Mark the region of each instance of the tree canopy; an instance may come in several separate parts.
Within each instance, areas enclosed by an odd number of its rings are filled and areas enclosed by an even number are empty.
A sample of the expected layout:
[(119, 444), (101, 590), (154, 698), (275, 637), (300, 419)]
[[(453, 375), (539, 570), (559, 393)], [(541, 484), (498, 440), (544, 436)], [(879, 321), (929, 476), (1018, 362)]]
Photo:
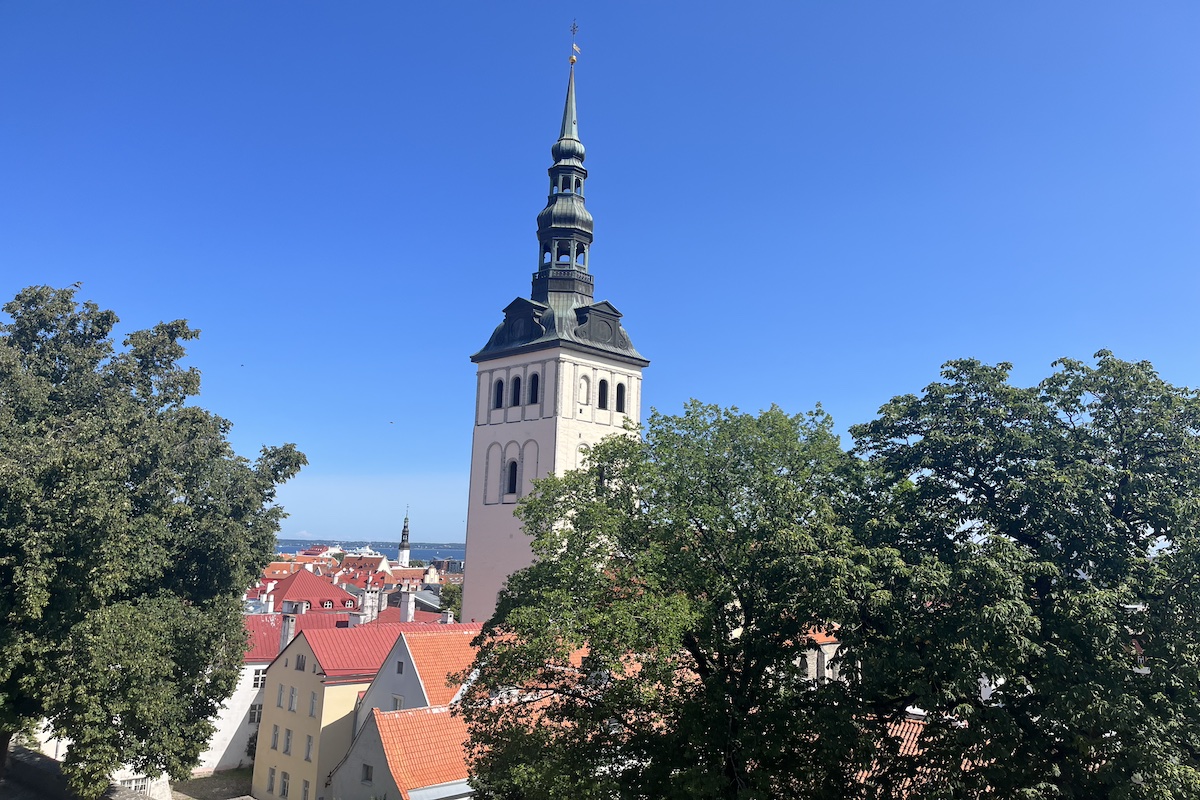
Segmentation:
[(199, 372), (180, 366), (185, 342), (199, 335), (180, 319), (130, 334), (118, 349), (111, 338), (117, 315), (92, 303), (76, 303), (73, 290), (31, 286), (3, 307), (10, 319), (0, 329), (0, 665), (0, 759), (12, 734), (42, 720), (72, 742), (63, 766), (71, 786), (86, 798), (100, 795), (112, 771), (124, 763), (151, 774), (187, 775), (212, 734), (211, 719), (234, 688), (246, 644), (239, 599), (272, 554), (282, 509), (273, 504), (277, 485), (296, 474), (306, 459), (293, 445), (263, 448), (254, 464), (234, 453), (227, 439), (230, 422), (188, 403), (199, 391)]
[[(850, 428), (856, 445), (843, 451), (824, 413), (792, 417), (775, 408), (755, 416), (692, 403), (680, 417), (652, 414), (643, 437), (610, 437), (593, 449), (586, 469), (543, 481), (519, 509), (539, 560), (511, 577), (487, 626), (462, 710), (470, 725), (473, 780), (481, 796), (494, 798), (855, 797), (1191, 798), (1199, 794), (1198, 511), (1200, 507), (1200, 398), (1161, 380), (1149, 364), (1126, 362), (1101, 351), (1093, 365), (1065, 359), (1036, 387), (1012, 386), (1008, 366), (952, 361), (923, 393), (893, 398), (872, 422)], [(823, 632), (837, 638), (836, 679), (815, 673), (813, 656)], [(909, 722), (920, 731), (916, 747), (896, 735)]]

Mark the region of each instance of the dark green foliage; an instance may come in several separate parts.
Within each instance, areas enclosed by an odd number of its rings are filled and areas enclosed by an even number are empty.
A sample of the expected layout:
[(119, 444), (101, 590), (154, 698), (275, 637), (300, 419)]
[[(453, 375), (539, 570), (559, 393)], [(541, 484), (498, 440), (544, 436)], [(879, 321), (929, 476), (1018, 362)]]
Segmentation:
[[(1200, 795), (1200, 401), (1195, 392), (1165, 384), (1148, 364), (1125, 362), (1101, 351), (1094, 366), (1066, 359), (1036, 388), (1011, 386), (1007, 366), (955, 361), (919, 396), (896, 397), (870, 423), (852, 428), (854, 455), (841, 451), (824, 416), (790, 417), (775, 409), (754, 417), (692, 403), (682, 417), (652, 416), (643, 441), (619, 436), (595, 447), (587, 470), (545, 480), (520, 510), (540, 561), (513, 576), (482, 636), (475, 679), (462, 710), (472, 727), (473, 780), (484, 798), (834, 797), (1021, 798), (1194, 798)], [(810, 631), (837, 628), (840, 680), (815, 682), (804, 667)], [(920, 754), (903, 753), (891, 732), (912, 708), (927, 711)]]
[(462, 589), (462, 585), (448, 584), (443, 584), (441, 588), (440, 601), (440, 606), (442, 610), (449, 610), (453, 615), (455, 620), (461, 620)]
[[(1194, 392), (1166, 384), (1146, 362), (1130, 363), (1101, 351), (1095, 368), (1069, 359), (1036, 388), (1010, 387), (1007, 364), (991, 367), (972, 361), (951, 362), (922, 396), (899, 396), (882, 408), (879, 419), (851, 430), (877, 474), (870, 537), (896, 545), (912, 568), (888, 613), (867, 619), (859, 642), (864, 676), (875, 676), (864, 689), (927, 709), (939, 724), (931, 726), (926, 762), (945, 767), (947, 784), (963, 757), (974, 764), (955, 778), (961, 797), (981, 796), (986, 786), (1003, 798), (1200, 797), (1200, 704), (1200, 625), (1197, 568), (1200, 498), (1200, 400)], [(989, 700), (981, 699), (977, 681), (983, 675), (997, 683)], [(1144, 649), (1148, 675), (1135, 672), (1138, 647)]]
[(810, 636), (831, 619), (843, 619), (876, 596), (888, 551), (872, 552), (855, 541), (840, 503), (859, 465), (840, 449), (825, 414), (793, 418), (775, 408), (756, 417), (692, 403), (683, 417), (652, 416), (644, 443), (629, 435), (605, 440), (591, 451), (588, 470), (546, 480), (520, 510), (540, 561), (512, 577), (482, 638), (479, 672), (463, 707), (472, 727), (476, 787), (487, 797), (840, 797), (862, 759), (845, 685), (816, 682), (807, 670)]
[(208, 721), (233, 689), (246, 645), (238, 598), (271, 555), (282, 510), (273, 504), (276, 485), (295, 475), (305, 459), (292, 445), (264, 449), (254, 464), (234, 454), (226, 439), (229, 422), (185, 402), (199, 391), (199, 372), (179, 367), (184, 342), (198, 335), (181, 320), (131, 334), (118, 352), (109, 337), (117, 316), (90, 303), (76, 304), (72, 291), (34, 286), (3, 307), (12, 320), (0, 329), (0, 730), (14, 730), (31, 721), (47, 719), (57, 734), (74, 741), (64, 765), (73, 787), (85, 797), (100, 793), (111, 771), (124, 762), (147, 772), (186, 776), (213, 731)]

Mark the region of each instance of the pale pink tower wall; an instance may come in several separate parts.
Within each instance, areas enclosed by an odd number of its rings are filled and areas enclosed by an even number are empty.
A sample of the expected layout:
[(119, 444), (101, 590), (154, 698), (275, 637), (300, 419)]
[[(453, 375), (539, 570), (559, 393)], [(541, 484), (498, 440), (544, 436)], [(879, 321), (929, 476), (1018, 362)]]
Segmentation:
[(504, 309), (505, 317), (482, 350), (471, 357), (478, 367), (467, 526), (466, 559), (462, 620), (484, 622), (494, 613), (497, 596), (509, 575), (533, 562), (529, 541), (513, 513), (517, 501), (532, 489), (532, 480), (579, 467), (583, 450), (609, 435), (622, 432), (626, 420), (640, 421), (642, 369), (650, 363), (633, 347), (616, 308), (606, 301), (595, 302), (589, 262), (594, 222), (584, 204), (585, 150), (578, 136), (574, 76), (572, 65), (560, 137), (554, 145), (547, 205), (538, 216), (539, 259), (529, 298), (517, 298)]

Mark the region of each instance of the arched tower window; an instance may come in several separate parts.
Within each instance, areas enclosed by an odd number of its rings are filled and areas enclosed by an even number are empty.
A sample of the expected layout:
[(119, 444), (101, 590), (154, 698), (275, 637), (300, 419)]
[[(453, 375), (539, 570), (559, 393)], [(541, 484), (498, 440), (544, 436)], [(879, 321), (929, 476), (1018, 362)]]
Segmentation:
[(516, 406), (521, 405), (521, 380), (519, 376), (512, 378), (511, 391), (511, 405)]
[(608, 381), (603, 379), (598, 382), (597, 405), (598, 409), (608, 409)]
[(494, 385), (494, 389), (493, 408), (498, 409), (503, 408), (504, 400), (504, 382), (502, 379), (498, 379)]
[(626, 404), (626, 387), (624, 383), (618, 383), (616, 389), (615, 410), (620, 413), (624, 413)]
[(529, 390), (528, 403), (533, 404), (539, 402), (539, 376), (536, 372), (530, 375), (529, 382)]
[(582, 376), (580, 379), (579, 392), (579, 403), (585, 405), (590, 402), (590, 384), (587, 376)]
[(518, 464), (515, 459), (510, 461), (507, 468), (506, 491), (507, 494), (514, 494), (517, 492), (518, 478)]

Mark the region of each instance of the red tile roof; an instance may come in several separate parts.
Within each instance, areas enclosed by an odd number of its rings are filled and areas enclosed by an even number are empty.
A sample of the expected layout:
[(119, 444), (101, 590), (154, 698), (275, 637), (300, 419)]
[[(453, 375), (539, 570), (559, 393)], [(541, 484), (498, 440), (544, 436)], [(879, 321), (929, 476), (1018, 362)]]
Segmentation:
[[(391, 606), (380, 611), (376, 620), (368, 624), (391, 623), (396, 623), (401, 622), (401, 616), (402, 610), (398, 607)], [(417, 609), (414, 612), (414, 617), (413, 622), (419, 623), (432, 624), (440, 623), (441, 617), (439, 612), (428, 611)]]
[[(278, 656), (283, 615), (279, 613), (272, 614), (249, 614), (244, 616), (244, 623), (249, 635), (249, 643), (245, 658), (246, 663), (268, 663)], [(314, 614), (309, 613), (296, 615), (297, 633), (301, 630), (308, 629), (339, 627), (349, 627), (349, 613)]]
[(430, 706), (447, 705), (458, 691), (458, 684), (447, 685), (447, 677), (451, 674), (464, 671), (474, 659), (475, 649), (470, 643), (479, 633), (482, 626), (478, 624), (449, 624), (445, 625), (427, 625), (418, 630), (404, 632), (404, 640), (423, 687)]
[(342, 560), (341, 567), (343, 571), (378, 571), (385, 560), (383, 556), (362, 556), (358, 557), (347, 557)]
[(409, 800), (409, 791), (467, 779), (468, 774), (464, 745), (469, 735), (464, 721), (459, 717), (453, 716), (448, 708), (443, 706), (385, 712), (375, 708), (373, 713), (389, 768), (404, 800)]
[(283, 601), (308, 601), (313, 608), (320, 609), (324, 601), (329, 600), (335, 609), (345, 609), (347, 600), (353, 601), (351, 608), (357, 608), (358, 604), (353, 595), (306, 570), (301, 570), (279, 581), (271, 593), (276, 607), (281, 609)]
[(428, 627), (419, 623), (363, 625), (345, 629), (337, 628), (306, 630), (301, 633), (313, 651), (321, 670), (330, 677), (373, 676), (377, 673), (385, 658), (402, 632), (423, 629)]

